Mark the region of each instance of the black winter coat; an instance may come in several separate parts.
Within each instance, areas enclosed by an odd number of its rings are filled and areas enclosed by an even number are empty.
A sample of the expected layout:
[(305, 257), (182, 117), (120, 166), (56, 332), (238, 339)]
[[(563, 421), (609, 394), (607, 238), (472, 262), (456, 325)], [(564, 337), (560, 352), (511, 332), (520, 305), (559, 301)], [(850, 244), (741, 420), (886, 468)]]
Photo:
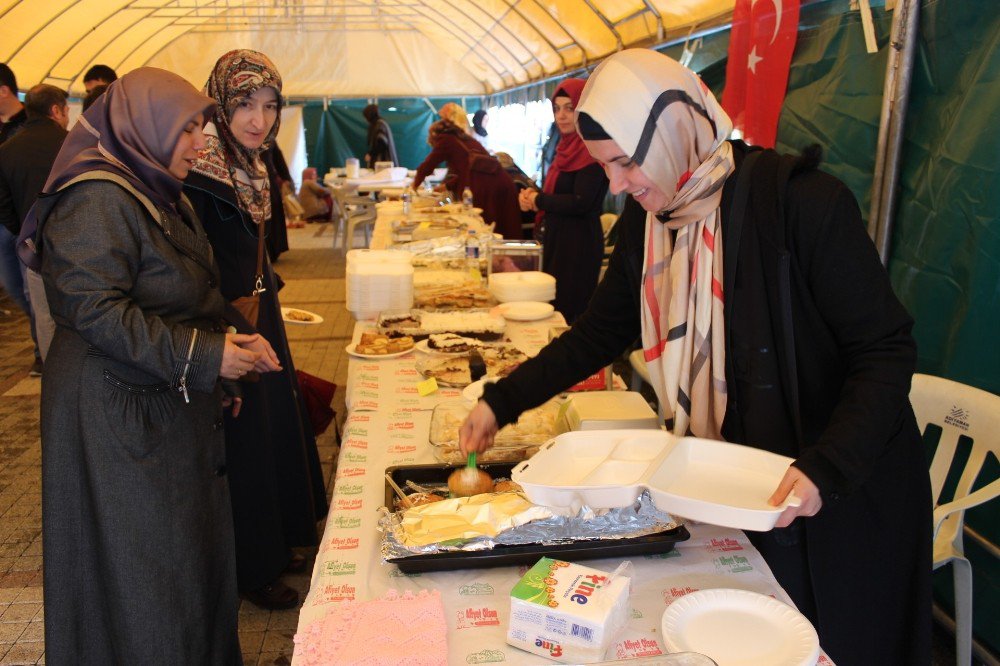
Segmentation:
[(560, 172), (552, 193), (540, 192), (535, 200), (536, 207), (544, 212), (543, 270), (556, 278), (556, 298), (553, 306), (572, 324), (584, 311), (597, 285), (604, 252), (603, 232), (600, 220), (603, 200), (608, 188), (608, 179), (600, 165), (594, 163), (576, 171)]
[[(824, 650), (839, 664), (927, 664), (930, 660), (931, 499), (927, 466), (908, 395), (917, 353), (910, 332), (912, 321), (892, 292), (889, 280), (864, 229), (854, 195), (838, 180), (769, 151), (761, 153), (744, 185), (739, 184), (748, 147), (734, 143), (737, 168), (725, 186), (722, 202), (728, 403), (723, 437), (796, 458), (795, 464), (820, 488), (824, 506), (816, 516), (797, 520), (790, 528), (749, 534), (782, 585), (818, 629)], [(625, 212), (611, 264), (588, 309), (574, 327), (501, 382), (487, 387), (484, 397), (502, 425), (607, 364), (638, 338), (645, 215)]]
[[(241, 382), (244, 402), (238, 419), (227, 412), (225, 420), (226, 450), (235, 527), (238, 583), (241, 590), (252, 590), (271, 583), (286, 569), (290, 555), (289, 547), (317, 545), (315, 523), (326, 514), (326, 498), (315, 439), (299, 393), (299, 387), (280, 312), (276, 280), (265, 253), (264, 284), (257, 327), (251, 327), (232, 307), (226, 311), (230, 322), (241, 333), (259, 332), (271, 343), (283, 367), (283, 371), (262, 374), (258, 383)], [(222, 295), (230, 302), (253, 291), (257, 255), (257, 236), (249, 217), (239, 209), (233, 189), (195, 172), (190, 174), (183, 188), (205, 229), (220, 270)]]

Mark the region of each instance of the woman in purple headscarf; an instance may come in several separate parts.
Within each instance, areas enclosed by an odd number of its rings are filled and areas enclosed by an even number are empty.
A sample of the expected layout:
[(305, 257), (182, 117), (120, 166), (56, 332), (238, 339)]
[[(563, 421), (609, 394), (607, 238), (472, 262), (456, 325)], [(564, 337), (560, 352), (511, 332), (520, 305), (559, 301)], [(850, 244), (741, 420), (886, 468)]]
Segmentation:
[(279, 367), (268, 344), (261, 336), (226, 334), (221, 325), (226, 304), (218, 288), (219, 276), (206, 235), (180, 189), (204, 142), (202, 127), (215, 104), (180, 77), (160, 69), (140, 68), (118, 79), (82, 116), (63, 144), (42, 196), (30, 214), (37, 222), (41, 269), (56, 329), (42, 386), (43, 517), (46, 656), (48, 663), (240, 663), (233, 536), (221, 425), (224, 399), (219, 377), (232, 381), (253, 370), (265, 372)]

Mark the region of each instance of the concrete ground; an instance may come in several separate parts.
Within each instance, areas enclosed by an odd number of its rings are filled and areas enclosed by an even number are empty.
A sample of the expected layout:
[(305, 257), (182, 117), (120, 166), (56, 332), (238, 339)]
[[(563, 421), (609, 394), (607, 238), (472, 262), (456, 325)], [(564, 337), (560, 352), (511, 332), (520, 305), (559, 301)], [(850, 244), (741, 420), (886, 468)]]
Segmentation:
[[(40, 379), (27, 377), (33, 359), (27, 319), (0, 290), (0, 664), (44, 664), (41, 519), (41, 465), (39, 429)], [(345, 415), (344, 398), (348, 358), (343, 350), (350, 340), (354, 322), (345, 309), (344, 261), (340, 252), (332, 249), (333, 230), (329, 224), (315, 224), (289, 232), (290, 249), (274, 267), (287, 283), (281, 294), (282, 305), (298, 307), (320, 314), (325, 320), (319, 325), (288, 325), (287, 330), (297, 368), (338, 384), (333, 404), (341, 423)], [(290, 664), (293, 647), (292, 639), (297, 625), (298, 609), (268, 612), (244, 600), (240, 608), (240, 637), (245, 664)], [(338, 451), (332, 428), (317, 441), (329, 493)], [(933, 663), (938, 666), (955, 663), (952, 636), (935, 626)], [(287, 583), (298, 589), (303, 600), (308, 589), (310, 573), (285, 577)], [(315, 549), (300, 549), (308, 559), (310, 572)]]

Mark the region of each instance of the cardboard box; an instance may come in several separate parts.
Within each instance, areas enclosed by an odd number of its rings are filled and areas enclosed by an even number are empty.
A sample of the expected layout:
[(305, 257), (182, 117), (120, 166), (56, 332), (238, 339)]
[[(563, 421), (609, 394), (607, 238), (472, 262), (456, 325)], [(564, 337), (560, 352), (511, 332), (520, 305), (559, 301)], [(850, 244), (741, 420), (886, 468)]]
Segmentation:
[(511, 608), (507, 642), (523, 650), (565, 663), (589, 663), (601, 661), (605, 652), (627, 623), (629, 611), (629, 577), (619, 576), (609, 581), (609, 574), (585, 566), (543, 557), (511, 590)]

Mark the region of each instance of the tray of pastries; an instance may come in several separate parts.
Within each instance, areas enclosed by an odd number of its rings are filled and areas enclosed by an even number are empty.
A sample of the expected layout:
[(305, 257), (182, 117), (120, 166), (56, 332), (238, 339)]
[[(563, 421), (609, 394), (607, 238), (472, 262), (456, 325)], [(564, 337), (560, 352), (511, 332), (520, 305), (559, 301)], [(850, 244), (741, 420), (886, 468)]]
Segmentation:
[(447, 310), (476, 308), (480, 309), (493, 307), (498, 302), (489, 290), (480, 285), (467, 284), (455, 287), (426, 287), (414, 289), (414, 307), (425, 310)]
[[(387, 562), (395, 565), (404, 573), (411, 573), (532, 564), (542, 556), (554, 557), (568, 561), (615, 557), (662, 554), (671, 551), (677, 543), (689, 539), (689, 534), (684, 525), (663, 525), (663, 530), (641, 536), (625, 538), (608, 538), (513, 545), (498, 544), (491, 548), (480, 550), (456, 550), (387, 558)], [(447, 481), (450, 474), (461, 465), (432, 464), (420, 465), (393, 466), (386, 469), (386, 475), (407, 494), (409, 500), (419, 505), (441, 501), (448, 497)], [(493, 493), (519, 492), (518, 487), (509, 480), (514, 463), (483, 463), (479, 467), (494, 479)], [(387, 509), (397, 510), (395, 493), (387, 479), (383, 499)]]
[[(478, 456), (482, 462), (516, 462), (529, 458), (537, 452), (540, 446), (557, 434), (557, 418), (562, 399), (554, 399), (538, 407), (524, 412), (517, 421), (502, 428), (496, 434), (493, 447)], [(439, 403), (433, 411), (430, 428), (430, 440), (436, 460), (446, 463), (460, 463), (466, 459), (459, 447), (459, 429), (472, 407), (469, 403), (455, 401)]]

